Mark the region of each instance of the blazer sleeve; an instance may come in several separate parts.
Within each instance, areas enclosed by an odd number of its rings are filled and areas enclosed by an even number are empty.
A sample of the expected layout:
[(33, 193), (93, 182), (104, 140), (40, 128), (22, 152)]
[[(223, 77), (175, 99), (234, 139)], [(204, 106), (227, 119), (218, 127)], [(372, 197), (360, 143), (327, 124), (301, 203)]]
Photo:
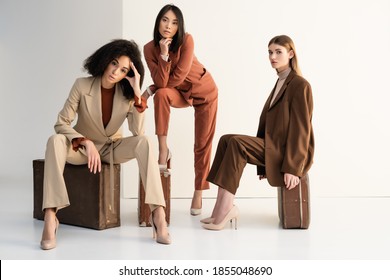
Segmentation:
[(81, 80), (77, 79), (71, 89), (68, 97), (62, 109), (59, 113), (54, 128), (56, 133), (65, 135), (70, 142), (75, 138), (80, 138), (85, 137), (75, 130), (71, 125), (77, 113), (79, 106), (81, 98), (80, 81)]
[(144, 48), (145, 59), (151, 74), (151, 76), (155, 86), (158, 88), (165, 88), (163, 87), (173, 88), (178, 86), (183, 83), (185, 79), (190, 71), (192, 65), (194, 53), (194, 42), (192, 37), (190, 34), (186, 34), (183, 44), (180, 48), (180, 57), (175, 68), (171, 74), (172, 62), (170, 59), (168, 61), (164, 61), (159, 53), (155, 53), (154, 48), (155, 48), (152, 42), (146, 45)]
[(144, 117), (145, 113), (144, 111), (140, 112), (134, 105), (134, 101), (130, 101), (129, 111), (128, 112), (127, 117), (128, 123), (128, 127), (131, 132), (134, 136), (143, 135), (144, 135), (145, 130), (144, 125)]
[(310, 136), (312, 127), (311, 124), (313, 107), (313, 103), (311, 87), (308, 82), (304, 81), (294, 89), (295, 93), (292, 97), (290, 112), (290, 117), (286, 142), (286, 148), (281, 171), (284, 173), (289, 173), (297, 176), (302, 177), (304, 168), (307, 160), (310, 142)]

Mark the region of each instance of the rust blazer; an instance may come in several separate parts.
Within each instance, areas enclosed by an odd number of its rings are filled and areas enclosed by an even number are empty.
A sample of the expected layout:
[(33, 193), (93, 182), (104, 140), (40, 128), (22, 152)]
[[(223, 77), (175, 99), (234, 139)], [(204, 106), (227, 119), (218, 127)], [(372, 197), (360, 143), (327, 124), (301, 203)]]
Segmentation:
[(284, 186), (284, 173), (289, 173), (301, 177), (307, 173), (313, 163), (314, 147), (314, 138), (312, 124), (313, 101), (311, 87), (310, 85), (303, 77), (299, 76), (292, 70), (283, 85), (271, 106), (270, 104), (276, 85), (265, 103), (260, 119), (257, 136), (264, 139), (265, 147), (265, 167), (258, 166), (258, 175), (266, 175), (268, 181), (271, 186)]
[(206, 101), (209, 95), (216, 99), (215, 94), (209, 94), (217, 91), (217, 87), (211, 75), (206, 69), (198, 60), (194, 54), (194, 43), (193, 38), (190, 34), (186, 33), (182, 46), (178, 50), (177, 52), (169, 52), (169, 61), (162, 60), (160, 47), (155, 45), (153, 40), (148, 43), (144, 46), (144, 54), (146, 62), (150, 71), (153, 82), (156, 90), (160, 88), (174, 88), (181, 92), (183, 96), (190, 105), (194, 105), (192, 95), (194, 93), (200, 94)]

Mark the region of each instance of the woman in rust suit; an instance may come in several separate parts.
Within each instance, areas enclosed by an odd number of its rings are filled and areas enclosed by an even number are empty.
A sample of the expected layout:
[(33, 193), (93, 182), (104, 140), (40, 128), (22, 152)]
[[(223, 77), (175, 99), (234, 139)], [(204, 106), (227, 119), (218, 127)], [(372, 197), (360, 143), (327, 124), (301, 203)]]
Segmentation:
[(287, 35), (280, 35), (271, 39), (268, 45), (269, 59), (272, 67), (277, 71), (278, 79), (276, 84), (265, 104), (262, 112), (256, 137), (252, 136), (231, 134), (222, 136), (219, 142), (214, 161), (207, 180), (219, 186), (217, 198), (211, 217), (202, 219), (203, 227), (210, 230), (222, 230), (227, 222), (233, 220), (237, 221), (239, 214), (238, 209), (233, 202), (243, 170), (247, 163), (257, 165), (259, 180), (266, 178), (271, 186), (283, 186), (289, 190), (293, 189), (298, 185), (300, 178), (306, 175), (312, 164), (314, 152), (314, 138), (312, 124), (313, 101), (311, 87), (308, 81), (304, 79), (298, 66), (298, 61), (293, 41)]
[(167, 145), (167, 139), (170, 115), (170, 107), (181, 108), (192, 106), (195, 111), (195, 143), (194, 147), (195, 189), (191, 207), (191, 215), (201, 215), (202, 199), (202, 190), (209, 189), (209, 183), (205, 180), (209, 172), (213, 137), (215, 132), (216, 117), (218, 100), (218, 89), (211, 75), (199, 61), (194, 54), (194, 44), (193, 37), (184, 31), (184, 20), (181, 10), (170, 3), (161, 9), (156, 19), (154, 29), (154, 39), (144, 46), (144, 55), (153, 80), (153, 85), (149, 86), (143, 95), (145, 98), (154, 95), (155, 126), (159, 144), (159, 163), (161, 171), (169, 168), (171, 155)]

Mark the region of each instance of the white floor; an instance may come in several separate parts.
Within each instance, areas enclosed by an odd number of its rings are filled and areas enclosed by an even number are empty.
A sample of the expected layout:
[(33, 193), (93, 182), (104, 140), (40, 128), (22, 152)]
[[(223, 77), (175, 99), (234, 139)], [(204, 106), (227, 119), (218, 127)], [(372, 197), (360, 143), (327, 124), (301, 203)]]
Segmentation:
[(280, 227), (277, 214), (277, 198), (257, 198), (237, 199), (236, 202), (241, 212), (237, 231), (228, 225), (223, 231), (216, 232), (204, 230), (199, 222), (202, 217), (206, 217), (212, 210), (214, 199), (204, 199), (204, 214), (194, 217), (189, 214), (190, 199), (173, 199), (171, 203), (171, 219), (170, 232), (174, 243), (168, 246), (157, 244), (152, 238), (152, 229), (139, 227), (137, 221), (137, 199), (121, 199), (121, 227), (101, 231), (66, 225), (59, 225), (57, 248), (49, 251), (42, 251), (39, 246), (43, 222), (32, 218), (32, 187), (25, 184), (11, 184), (1, 183), (0, 194), (0, 259), (5, 260), (173, 260), (352, 260), (390, 260), (390, 197), (346, 198), (331, 198), (311, 197), (311, 227), (307, 230), (285, 230)]

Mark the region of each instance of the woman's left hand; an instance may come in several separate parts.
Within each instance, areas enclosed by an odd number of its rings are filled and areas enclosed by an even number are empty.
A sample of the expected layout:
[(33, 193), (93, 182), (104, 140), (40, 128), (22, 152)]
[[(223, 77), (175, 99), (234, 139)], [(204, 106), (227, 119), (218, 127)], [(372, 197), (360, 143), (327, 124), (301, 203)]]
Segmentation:
[(141, 102), (141, 98), (140, 79), (140, 75), (135, 66), (132, 62), (130, 66), (134, 73), (134, 77), (125, 76), (127, 77), (125, 77), (129, 82), (134, 91), (134, 94), (138, 97), (138, 101), (139, 105)]
[(287, 189), (290, 190), (294, 188), (299, 184), (300, 178), (297, 176), (287, 173), (285, 173), (284, 176), (284, 182), (286, 186)]

